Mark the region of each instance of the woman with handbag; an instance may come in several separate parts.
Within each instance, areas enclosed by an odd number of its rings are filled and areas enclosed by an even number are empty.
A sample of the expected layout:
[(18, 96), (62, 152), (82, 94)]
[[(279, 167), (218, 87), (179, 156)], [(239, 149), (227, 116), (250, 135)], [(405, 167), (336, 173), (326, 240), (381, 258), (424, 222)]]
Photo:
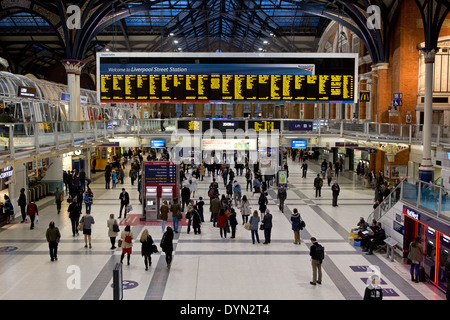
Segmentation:
[(292, 229), (294, 233), (294, 244), (301, 244), (300, 233), (300, 224), (301, 220), (300, 215), (297, 209), (295, 208), (294, 207), (293, 212), (291, 215), (291, 219)]
[(259, 244), (260, 242), (258, 232), (258, 226), (260, 221), (260, 217), (258, 215), (258, 211), (255, 210), (252, 216), (249, 221), (250, 225), (251, 234), (252, 238), (252, 243), (255, 244), (255, 236), (257, 241)]
[(140, 241), (141, 243), (141, 253), (144, 258), (145, 269), (146, 271), (148, 270), (148, 266), (152, 264), (151, 259), (151, 254), (156, 253), (157, 249), (152, 238), (149, 234), (148, 229), (144, 229), (141, 235)]
[(130, 265), (130, 257), (132, 252), (132, 248), (133, 242), (132, 244), (133, 238), (134, 238), (132, 233), (130, 230), (130, 225), (127, 225), (124, 230), (121, 234), (121, 238), (122, 242), (121, 246), (122, 248), (122, 252), (121, 256), (120, 263), (123, 263), (123, 259), (125, 255), (126, 253), (127, 255), (127, 264)]
[(114, 214), (110, 214), (109, 220), (107, 222), (108, 231), (108, 235), (110, 239), (111, 245), (111, 250), (116, 248), (115, 244), (116, 238), (120, 230), (117, 220), (114, 218)]
[(241, 211), (243, 222), (243, 224), (247, 223), (250, 215), (251, 213), (250, 205), (246, 195), (245, 194), (242, 198), (241, 207)]

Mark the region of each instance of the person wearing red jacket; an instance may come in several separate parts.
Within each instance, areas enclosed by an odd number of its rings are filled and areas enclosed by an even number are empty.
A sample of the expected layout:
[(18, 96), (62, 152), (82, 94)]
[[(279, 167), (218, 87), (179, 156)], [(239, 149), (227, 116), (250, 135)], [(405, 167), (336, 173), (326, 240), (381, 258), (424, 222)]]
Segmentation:
[(226, 237), (226, 233), (227, 215), (224, 209), (220, 209), (220, 211), (218, 215), (217, 227), (220, 228), (220, 232), (221, 238), (228, 238)]

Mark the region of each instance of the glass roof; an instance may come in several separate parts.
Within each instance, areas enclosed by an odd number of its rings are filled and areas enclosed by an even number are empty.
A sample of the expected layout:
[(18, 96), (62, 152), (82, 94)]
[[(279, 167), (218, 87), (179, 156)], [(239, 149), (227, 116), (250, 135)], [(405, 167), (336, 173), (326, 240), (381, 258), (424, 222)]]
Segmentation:
[(33, 15), (29, 13), (23, 12), (22, 13), (18, 13), (5, 18), (1, 20), (0, 21), (0, 27), (41, 27), (43, 26), (48, 27), (49, 25), (43, 18), (36, 15)]

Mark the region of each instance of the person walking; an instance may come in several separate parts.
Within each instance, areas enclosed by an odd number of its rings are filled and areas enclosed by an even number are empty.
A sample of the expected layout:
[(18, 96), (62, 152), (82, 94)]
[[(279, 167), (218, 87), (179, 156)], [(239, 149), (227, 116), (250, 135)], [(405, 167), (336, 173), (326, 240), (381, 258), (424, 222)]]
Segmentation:
[(205, 166), (203, 162), (199, 165), (198, 170), (200, 177), (201, 181), (205, 180), (204, 179), (205, 171), (205, 169), (206, 171)]
[(236, 208), (238, 206), (238, 202), (240, 205), (241, 201), (242, 194), (241, 189), (241, 185), (235, 180), (234, 179), (233, 190), (233, 197)]
[(92, 191), (88, 186), (85, 194), (84, 199), (83, 198), (85, 204), (86, 212), (88, 211), (91, 212), (92, 202), (93, 204), (93, 199), (94, 195)]
[(92, 225), (96, 223), (93, 217), (90, 213), (90, 211), (86, 211), (86, 214), (81, 218), (80, 223), (83, 227), (83, 231), (85, 246), (83, 247), (87, 248), (89, 244), (89, 248), (92, 248), (91, 242), (92, 226)]
[(246, 190), (248, 193), (249, 187), (250, 185), (250, 190), (254, 189), (253, 188), (252, 185), (253, 175), (251, 170), (249, 169), (248, 168), (245, 175), (246, 181)]
[(187, 222), (187, 234), (191, 233), (190, 232), (192, 220), (192, 213), (195, 203), (194, 205), (194, 200), (190, 200), (190, 201), (186, 208), (186, 214), (185, 216), (188, 221)]
[(261, 214), (261, 219), (263, 219), (266, 211), (267, 209), (268, 200), (267, 199), (263, 192), (262, 191), (258, 200), (259, 210)]
[(242, 198), (241, 207), (241, 212), (243, 223), (244, 225), (247, 221), (248, 223), (248, 219), (251, 213), (251, 210), (249, 202), (246, 195), (245, 194)]
[(411, 281), (418, 283), (419, 281), (419, 272), (421, 261), (423, 256), (425, 256), (421, 242), (421, 238), (422, 237), (418, 236), (409, 244), (409, 249), (408, 258), (411, 262), (410, 272), (411, 276)]
[(198, 181), (195, 174), (194, 173), (190, 179), (189, 178), (189, 183), (190, 197), (195, 197), (195, 193), (198, 189)]
[(46, 232), (46, 238), (49, 245), (49, 250), (51, 261), (53, 261), (57, 260), (57, 254), (58, 244), (61, 237), (61, 235), (59, 229), (55, 226), (55, 222), (51, 221), (48, 228)]
[(111, 245), (111, 250), (116, 249), (115, 242), (119, 232), (120, 232), (120, 229), (117, 221), (114, 217), (114, 214), (110, 214), (108, 221), (107, 220), (108, 235), (110, 239)]
[(262, 222), (262, 223), (264, 227), (264, 234), (265, 240), (263, 244), (269, 244), (271, 241), (272, 220), (272, 214), (271, 214), (269, 209), (267, 209), (263, 219)]
[(30, 218), (31, 225), (30, 226), (30, 230), (34, 229), (34, 225), (36, 218), (38, 215), (38, 208), (34, 201), (31, 201), (27, 206), (27, 214)]
[(167, 227), (167, 229), (165, 233), (164, 233), (160, 243), (160, 247), (161, 247), (166, 256), (166, 260), (167, 268), (170, 269), (172, 261), (173, 245), (173, 238), (174, 234), (172, 229), (171, 227)]
[(105, 189), (110, 189), (111, 174), (111, 170), (110, 166), (107, 166), (105, 169), (105, 175), (104, 173), (105, 179)]
[(340, 191), (340, 188), (338, 182), (337, 184), (337, 180), (335, 180), (334, 183), (331, 188), (332, 192), (332, 198), (333, 198), (332, 202), (332, 206), (334, 207), (338, 206), (337, 202)]
[(310, 248), (311, 263), (313, 272), (313, 278), (311, 282), (309, 283), (312, 285), (321, 284), (322, 280), (322, 262), (324, 258), (324, 250), (323, 246), (320, 245), (315, 237), (311, 237), (311, 240), (310, 238), (312, 244)]
[(120, 259), (120, 263), (123, 263), (123, 260), (126, 253), (127, 255), (127, 265), (130, 265), (130, 257), (132, 253), (133, 239), (134, 239), (133, 234), (131, 231), (131, 229), (130, 225), (126, 225), (125, 229), (122, 231), (121, 235), (122, 245), (121, 243), (122, 251), (121, 257)]
[(255, 210), (250, 218), (249, 222), (250, 224), (250, 228), (252, 240), (252, 243), (255, 244), (255, 238), (258, 243), (260, 243), (258, 232), (259, 225), (260, 219), (259, 214), (258, 216), (258, 211)]
[(14, 216), (14, 209), (11, 201), (8, 195), (5, 194), (4, 197), (5, 202), (4, 203), (3, 208), (4, 206), (4, 210), (6, 217), (6, 224), (10, 224), (11, 216)]
[(160, 211), (158, 217), (162, 222), (162, 232), (164, 232), (168, 218), (169, 208), (166, 200), (164, 200), (163, 203), (164, 204), (160, 206)]
[(183, 187), (181, 191), (182, 205), (182, 210), (184, 213), (185, 209), (185, 206), (188, 206), (190, 202), (190, 189), (187, 185)]
[(321, 189), (323, 185), (323, 180), (320, 176), (320, 174), (317, 174), (316, 178), (314, 180), (315, 196), (317, 199), (317, 196), (321, 197)]
[(195, 234), (201, 234), (201, 218), (198, 207), (198, 203), (193, 206), (193, 210), (191, 212), (192, 223), (193, 229)]
[(220, 234), (221, 238), (227, 238), (226, 233), (227, 233), (226, 229), (227, 221), (227, 216), (224, 209), (222, 208), (219, 213), (218, 216), (217, 226), (220, 230)]
[(332, 185), (331, 184), (331, 182), (333, 174), (332, 168), (333, 167), (329, 166), (326, 171), (326, 175), (328, 186)]
[(284, 204), (287, 197), (287, 193), (286, 189), (283, 184), (281, 184), (278, 189), (277, 200), (278, 198), (279, 204), (279, 208), (281, 212), (284, 212)]
[(308, 167), (308, 165), (305, 160), (301, 166), (302, 172), (302, 178), (306, 178)]
[(57, 214), (60, 214), (62, 202), (63, 202), (64, 198), (63, 192), (59, 190), (59, 187), (56, 187), (54, 197), (55, 197), (55, 201), (57, 208)]
[(174, 199), (174, 200), (170, 207), (170, 211), (172, 212), (173, 225), (173, 229), (175, 233), (178, 233), (179, 223), (179, 222), (182, 218), (182, 213), (180, 204), (178, 203), (178, 199)]
[(229, 213), (228, 219), (231, 230), (231, 239), (234, 239), (236, 234), (236, 227), (238, 223), (237, 220), (236, 216), (236, 212), (234, 208), (231, 208), (230, 211), (230, 215)]
[(80, 205), (75, 201), (73, 201), (69, 206), (68, 210), (71, 223), (73, 236), (78, 235), (79, 233), (78, 227), (79, 225), (79, 220), (81, 213), (81, 205)]
[(115, 168), (112, 172), (111, 176), (112, 184), (112, 188), (114, 189), (116, 188), (117, 178), (117, 174)]
[(26, 215), (27, 217), (26, 210), (27, 202), (25, 192), (25, 188), (21, 188), (20, 193), (20, 195), (18, 201), (18, 205), (21, 209), (21, 213), (22, 219), (21, 223), (25, 222), (26, 220)]
[(120, 201), (120, 205), (119, 220), (121, 217), (123, 208), (125, 208), (124, 213), (124, 218), (126, 218), (127, 212), (127, 208), (130, 202), (129, 196), (128, 192), (126, 192), (125, 188), (122, 188), (122, 191), (119, 196)]
[(156, 252), (154, 252), (154, 242), (150, 234), (149, 233), (148, 229), (144, 229), (142, 233), (140, 238), (141, 246), (141, 254), (144, 258), (145, 270), (147, 271), (149, 266), (153, 265), (152, 264), (151, 255)]
[(291, 215), (291, 219), (292, 229), (294, 233), (294, 244), (301, 244), (300, 231), (300, 226), (301, 220), (300, 215), (297, 209), (298, 208), (294, 208), (293, 212)]
[(196, 202), (197, 208), (198, 211), (200, 216), (201, 222), (204, 222), (204, 208), (203, 208), (205, 203), (204, 202), (202, 197), (199, 197), (199, 201)]
[(216, 227), (217, 220), (219, 212), (222, 207), (222, 204), (220, 200), (218, 195), (216, 195), (211, 202), (210, 206), (211, 216), (211, 220), (213, 223), (213, 227)]

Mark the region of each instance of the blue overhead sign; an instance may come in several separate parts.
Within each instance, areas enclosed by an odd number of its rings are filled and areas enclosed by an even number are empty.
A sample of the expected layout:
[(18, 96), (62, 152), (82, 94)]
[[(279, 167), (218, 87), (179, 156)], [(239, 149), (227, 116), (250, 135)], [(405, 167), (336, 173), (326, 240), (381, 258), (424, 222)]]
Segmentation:
[(166, 141), (164, 140), (151, 140), (151, 148), (165, 148), (166, 146)]
[(305, 140), (293, 140), (292, 143), (292, 148), (295, 149), (306, 149), (307, 147), (307, 141)]

